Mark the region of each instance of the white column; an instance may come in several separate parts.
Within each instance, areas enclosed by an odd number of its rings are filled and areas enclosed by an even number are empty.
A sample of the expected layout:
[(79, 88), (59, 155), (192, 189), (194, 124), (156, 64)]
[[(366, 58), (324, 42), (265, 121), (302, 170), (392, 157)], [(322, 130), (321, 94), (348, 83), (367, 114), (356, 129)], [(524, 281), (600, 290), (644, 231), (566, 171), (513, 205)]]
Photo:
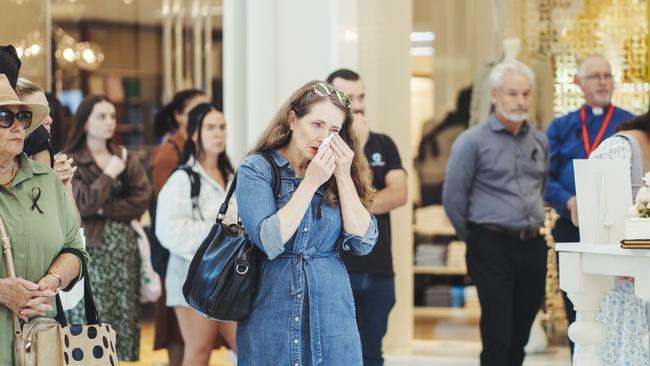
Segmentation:
[(325, 79), (332, 70), (342, 66), (356, 68), (356, 21), (351, 14), (355, 14), (355, 1), (334, 0), (330, 1), (308, 0), (224, 0), (224, 108), (229, 128), (228, 148), (233, 161), (240, 161), (262, 133), (276, 112), (291, 93), (309, 80)]
[[(376, 0), (359, 0), (358, 16), (359, 26), (359, 72), (365, 83), (366, 95), (366, 114), (372, 130), (389, 135), (395, 142), (398, 147), (403, 165), (409, 177), (414, 176), (410, 146), (410, 82), (411, 70), (410, 41), (409, 37), (412, 26), (412, 5), (410, 1)], [(409, 198), (405, 206), (391, 212), (393, 260), (395, 270), (396, 296), (397, 302), (390, 315), (388, 333), (384, 340), (384, 352), (397, 348), (410, 348), (413, 337), (413, 238), (411, 197), (413, 192), (409, 192)]]

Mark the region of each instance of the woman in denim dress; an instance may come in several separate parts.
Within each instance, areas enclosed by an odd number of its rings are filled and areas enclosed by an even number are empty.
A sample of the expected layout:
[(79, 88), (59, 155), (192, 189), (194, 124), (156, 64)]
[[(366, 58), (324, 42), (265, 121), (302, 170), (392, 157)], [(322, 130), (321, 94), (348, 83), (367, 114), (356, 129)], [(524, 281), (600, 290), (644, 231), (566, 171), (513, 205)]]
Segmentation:
[[(371, 251), (377, 239), (376, 219), (367, 211), (373, 196), (369, 167), (351, 127), (352, 120), (348, 96), (325, 83), (313, 80), (296, 91), (280, 110), (239, 170), (236, 191), (237, 204), (243, 225), (253, 241), (267, 256), (262, 267), (256, 296), (250, 316), (239, 322), (237, 332), (238, 366), (264, 365), (321, 366), (362, 365), (360, 340), (355, 318), (355, 309), (347, 272), (339, 256), (341, 249), (364, 256)], [(280, 194), (274, 198), (272, 187), (272, 167), (256, 152), (270, 150), (280, 171)], [(330, 134), (334, 134), (328, 144), (320, 146)]]

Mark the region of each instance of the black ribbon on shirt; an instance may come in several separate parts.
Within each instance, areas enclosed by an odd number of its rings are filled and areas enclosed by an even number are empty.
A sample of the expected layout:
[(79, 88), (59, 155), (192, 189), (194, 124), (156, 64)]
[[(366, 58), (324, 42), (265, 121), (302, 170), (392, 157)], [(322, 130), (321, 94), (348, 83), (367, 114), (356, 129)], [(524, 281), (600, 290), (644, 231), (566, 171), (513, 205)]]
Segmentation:
[(32, 211), (36, 210), (41, 214), (45, 213), (41, 210), (41, 209), (38, 204), (38, 202), (41, 196), (41, 192), (40, 188), (36, 187), (33, 187), (31, 192), (32, 196), (31, 198), (32, 200), (32, 204), (31, 209)]

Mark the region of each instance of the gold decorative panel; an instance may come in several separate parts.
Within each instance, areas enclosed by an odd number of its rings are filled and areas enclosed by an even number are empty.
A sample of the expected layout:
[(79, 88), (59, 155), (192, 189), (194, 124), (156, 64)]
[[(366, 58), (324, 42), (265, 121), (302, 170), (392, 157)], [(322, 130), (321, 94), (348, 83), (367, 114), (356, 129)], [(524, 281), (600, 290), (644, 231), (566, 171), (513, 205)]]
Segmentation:
[(528, 51), (542, 53), (551, 56), (554, 64), (554, 113), (559, 116), (580, 107), (584, 102), (581, 92), (574, 82), (579, 60), (588, 55), (597, 53), (605, 55), (611, 63), (617, 87), (614, 96), (614, 103), (636, 114), (643, 113), (648, 110), (650, 84), (648, 82), (648, 19), (647, 2), (643, 0), (547, 0), (529, 1), (519, 0), (525, 21), (522, 33)]

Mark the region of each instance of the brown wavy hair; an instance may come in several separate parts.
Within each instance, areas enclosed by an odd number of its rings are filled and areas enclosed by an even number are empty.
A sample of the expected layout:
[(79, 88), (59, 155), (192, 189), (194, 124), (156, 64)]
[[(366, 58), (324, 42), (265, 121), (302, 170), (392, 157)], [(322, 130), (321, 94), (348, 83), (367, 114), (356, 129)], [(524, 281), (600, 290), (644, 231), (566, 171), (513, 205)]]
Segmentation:
[[(292, 137), (289, 121), (289, 115), (292, 110), (298, 119), (307, 115), (315, 104), (327, 98), (335, 106), (343, 112), (345, 116), (339, 135), (353, 151), (354, 155), (351, 167), (351, 176), (360, 199), (366, 209), (371, 205), (375, 192), (371, 185), (372, 179), (372, 174), (359, 141), (352, 131), (353, 116), (350, 110), (342, 105), (335, 93), (331, 93), (328, 97), (317, 96), (313, 91), (314, 85), (322, 81), (314, 80), (307, 83), (297, 90), (284, 104), (272, 120), (269, 126), (259, 139), (249, 154), (267, 150), (273, 150), (280, 149), (288, 145)], [(333, 206), (339, 203), (338, 189), (335, 177), (333, 175), (325, 184), (327, 203)]]

